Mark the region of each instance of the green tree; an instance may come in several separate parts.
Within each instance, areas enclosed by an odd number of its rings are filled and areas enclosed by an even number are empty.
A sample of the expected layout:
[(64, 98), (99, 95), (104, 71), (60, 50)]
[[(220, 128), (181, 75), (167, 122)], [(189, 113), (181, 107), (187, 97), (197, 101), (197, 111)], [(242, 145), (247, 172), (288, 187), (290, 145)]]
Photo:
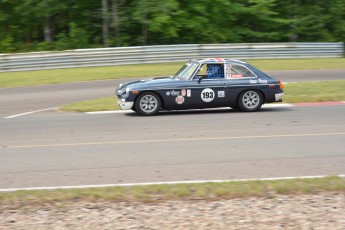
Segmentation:
[(345, 30), (345, 2), (342, 0), (331, 0), (327, 1), (319, 0), (290, 0), (286, 1), (278, 1), (277, 4), (276, 10), (281, 18), (285, 18), (290, 21), (280, 30), (280, 33), (285, 33), (288, 37), (289, 41), (301, 42), (342, 41)]
[(284, 0), (168, 0), (164, 1), (156, 0), (71, 0), (67, 1), (55, 0), (0, 0), (0, 52), (12, 52), (42, 50), (54, 50), (111, 46), (155, 45), (164, 44), (187, 44), (249, 42), (310, 42), (345, 41), (345, 0)]
[(63, 1), (55, 0), (22, 0), (15, 8), (17, 14), (21, 16), (19, 18), (20, 23), (26, 25), (30, 26), (24, 31), (29, 38), (39, 39), (43, 36), (44, 42), (50, 42), (54, 40), (55, 29), (58, 29), (58, 24), (63, 20), (64, 12), (68, 10), (68, 6), (67, 2)]
[(330, 2), (332, 3), (328, 3), (329, 8), (327, 13), (327, 19), (325, 23), (325, 26), (330, 33), (332, 33), (332, 37), (333, 37), (332, 41), (340, 41), (345, 42), (345, 1), (343, 0), (334, 0)]
[(1, 1), (0, 2), (0, 53), (6, 53), (15, 51), (15, 43), (17, 31), (18, 30), (15, 24), (9, 22), (14, 21), (13, 15), (14, 15), (13, 9), (15, 5), (16, 2), (12, 1), (3, 0)]
[(164, 44), (164, 38), (169, 37), (177, 37), (177, 29), (174, 20), (178, 13), (178, 9), (179, 5), (176, 0), (168, 0), (164, 1), (156, 0), (139, 0), (133, 2), (133, 14), (132, 14), (134, 22), (141, 25), (141, 34), (140, 38), (142, 46), (151, 43), (147, 40), (149, 40), (149, 33), (151, 32), (155, 35), (152, 40), (155, 41), (163, 41), (159, 44)]
[(237, 1), (242, 6), (236, 14), (236, 22), (235, 31), (241, 38), (240, 40), (243, 42), (269, 42), (280, 41), (282, 40), (282, 36), (280, 32), (282, 27), (288, 23), (288, 21), (278, 17), (277, 11), (276, 13), (274, 9), (276, 4), (276, 0), (249, 0), (247, 1)]
[(61, 50), (72, 49), (84, 48), (88, 46), (89, 42), (88, 40), (88, 36), (87, 32), (83, 29), (78, 27), (75, 23), (70, 23), (69, 26), (69, 32), (67, 35), (64, 33), (57, 35), (57, 39), (56, 45), (57, 49)]

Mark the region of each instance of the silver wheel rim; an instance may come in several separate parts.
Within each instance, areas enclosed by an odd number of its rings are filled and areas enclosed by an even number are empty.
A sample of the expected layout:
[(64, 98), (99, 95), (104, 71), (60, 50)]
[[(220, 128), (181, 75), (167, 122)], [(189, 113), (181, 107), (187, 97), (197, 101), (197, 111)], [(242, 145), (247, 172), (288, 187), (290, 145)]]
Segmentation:
[(260, 102), (260, 97), (257, 92), (253, 91), (248, 91), (243, 95), (242, 99), (243, 105), (248, 108), (254, 108), (258, 106)]
[(157, 101), (156, 97), (155, 97), (151, 95), (144, 95), (140, 100), (140, 106), (141, 110), (147, 113), (151, 113), (151, 112), (155, 111), (158, 105), (158, 101)]

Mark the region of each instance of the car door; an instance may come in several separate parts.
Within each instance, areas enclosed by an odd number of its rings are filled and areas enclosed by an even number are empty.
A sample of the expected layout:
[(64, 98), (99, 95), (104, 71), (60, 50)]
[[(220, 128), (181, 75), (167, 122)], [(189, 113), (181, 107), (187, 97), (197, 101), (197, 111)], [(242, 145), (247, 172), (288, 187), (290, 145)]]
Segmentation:
[[(186, 96), (189, 101), (188, 105), (192, 108), (206, 108), (219, 107), (226, 106), (227, 103), (226, 98), (226, 94), (225, 90), (226, 86), (226, 80), (224, 77), (224, 64), (215, 63), (207, 63), (202, 67), (200, 68), (201, 70), (190, 82), (188, 85), (187, 92)], [(204, 72), (201, 71), (204, 70)]]

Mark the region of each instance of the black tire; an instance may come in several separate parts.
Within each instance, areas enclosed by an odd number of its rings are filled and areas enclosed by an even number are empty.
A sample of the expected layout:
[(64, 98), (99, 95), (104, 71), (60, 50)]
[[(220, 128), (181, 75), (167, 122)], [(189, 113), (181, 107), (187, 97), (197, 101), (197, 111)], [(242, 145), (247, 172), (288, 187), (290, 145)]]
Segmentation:
[(262, 93), (256, 90), (246, 90), (241, 93), (238, 99), (238, 105), (241, 110), (247, 112), (253, 112), (258, 111), (261, 107), (263, 103), (263, 98)]
[(148, 116), (156, 115), (159, 111), (161, 109), (161, 105), (162, 103), (160, 98), (156, 93), (152, 92), (146, 92), (139, 95), (135, 102), (134, 108), (137, 113), (141, 115)]

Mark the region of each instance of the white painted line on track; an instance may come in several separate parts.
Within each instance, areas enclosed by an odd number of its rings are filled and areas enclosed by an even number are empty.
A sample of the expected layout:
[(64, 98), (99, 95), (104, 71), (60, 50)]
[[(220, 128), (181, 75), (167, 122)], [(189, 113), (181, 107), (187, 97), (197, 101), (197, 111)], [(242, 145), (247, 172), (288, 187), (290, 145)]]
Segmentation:
[[(111, 110), (109, 111), (101, 111), (85, 112), (85, 114), (95, 115), (108, 114), (119, 114), (130, 113), (134, 113), (134, 111), (128, 110)], [(278, 103), (276, 104), (265, 104), (261, 107), (264, 108), (277, 108), (292, 107), (296, 106), (294, 104), (284, 103)], [(57, 107), (53, 107), (55, 108), (51, 108), (45, 109), (32, 111), (28, 112), (5, 117), (3, 118), (13, 118), (17, 117), (31, 114), (40, 112), (52, 110), (57, 109)], [(198, 109), (182, 110), (184, 111), (188, 111), (192, 112), (193, 111), (205, 111), (216, 110), (229, 109), (229, 107), (223, 107), (219, 108), (202, 109)], [(166, 112), (183, 111), (181, 110), (173, 110), (169, 111), (160, 111), (162, 112)], [(345, 101), (343, 101), (339, 103), (345, 103)]]
[(325, 136), (345, 135), (345, 132), (341, 132), (339, 133), (315, 133), (293, 134), (288, 134), (268, 135), (254, 136), (256, 135), (250, 136), (235, 136), (215, 137), (193, 138), (166, 139), (155, 139), (139, 140), (117, 141), (95, 142), (88, 142), (72, 143), (50, 144), (44, 144), (22, 145), (5, 146), (1, 147), (0, 145), (0, 149), (28, 148), (61, 147), (81, 146), (102, 145), (106, 145), (129, 144), (146, 143), (144, 144), (153, 143), (173, 142), (192, 141), (208, 141), (231, 140), (244, 139), (265, 138), (269, 138), (302, 137)]
[(55, 106), (54, 108), (50, 108), (38, 110), (27, 112), (18, 114), (5, 117), (3, 118), (13, 118), (22, 116), (31, 114), (40, 112), (52, 110), (57, 109)]
[(111, 111), (98, 111), (90, 112), (86, 112), (86, 114), (93, 114), (91, 115), (96, 114), (109, 114), (124, 113), (134, 113), (133, 111), (129, 110), (113, 110)]
[(262, 105), (262, 108), (277, 108), (288, 107), (292, 107), (294, 106), (293, 104), (283, 103), (278, 104), (280, 103), (276, 104), (266, 104)]
[(311, 176), (289, 177), (285, 177), (265, 178), (245, 179), (223, 180), (206, 180), (184, 181), (159, 182), (136, 183), (113, 184), (86, 185), (66, 186), (41, 187), (16, 188), (0, 189), (0, 192), (12, 192), (24, 190), (28, 191), (29, 190), (46, 190), (69, 189), (73, 189), (94, 188), (117, 187), (127, 187), (136, 186), (159, 185), (164, 185), (187, 184), (210, 183), (238, 182), (255, 181), (263, 181), (282, 180), (305, 179), (312, 179), (323, 178), (333, 176), (344, 178), (345, 175), (321, 175), (319, 176)]

